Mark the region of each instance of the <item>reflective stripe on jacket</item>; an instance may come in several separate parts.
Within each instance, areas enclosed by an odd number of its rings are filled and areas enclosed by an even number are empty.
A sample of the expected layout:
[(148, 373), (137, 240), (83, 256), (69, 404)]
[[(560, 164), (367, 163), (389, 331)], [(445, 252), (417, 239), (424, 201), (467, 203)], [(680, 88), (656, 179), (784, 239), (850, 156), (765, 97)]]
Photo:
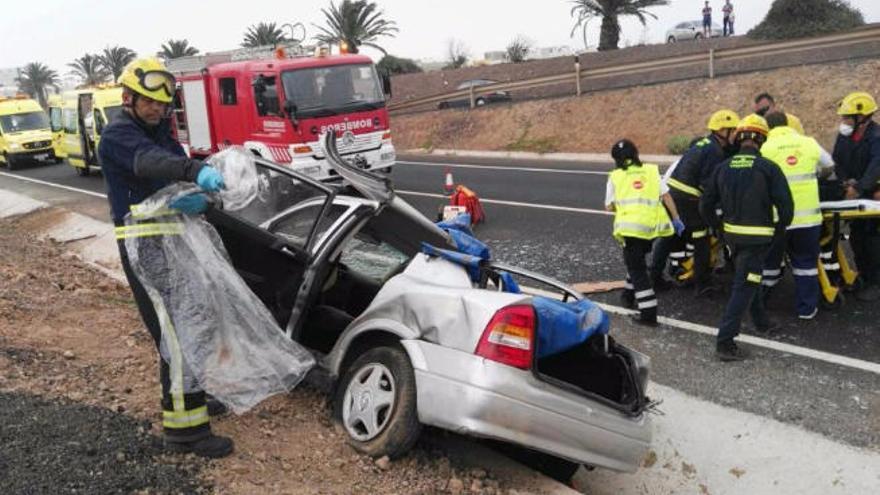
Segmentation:
[(609, 179), (614, 187), (615, 201), (615, 215), (613, 236), (622, 243), (624, 237), (630, 237), (648, 240), (672, 235), (674, 231), (667, 212), (660, 200), (660, 177), (658, 165), (642, 164), (641, 166), (633, 165), (625, 169), (615, 169), (610, 175)]
[(817, 173), (821, 150), (819, 144), (812, 138), (800, 135), (792, 127), (778, 127), (771, 130), (767, 140), (761, 149), (762, 156), (772, 161), (778, 165), (788, 181), (794, 205), (794, 216), (789, 229), (809, 227), (821, 225), (822, 221)]

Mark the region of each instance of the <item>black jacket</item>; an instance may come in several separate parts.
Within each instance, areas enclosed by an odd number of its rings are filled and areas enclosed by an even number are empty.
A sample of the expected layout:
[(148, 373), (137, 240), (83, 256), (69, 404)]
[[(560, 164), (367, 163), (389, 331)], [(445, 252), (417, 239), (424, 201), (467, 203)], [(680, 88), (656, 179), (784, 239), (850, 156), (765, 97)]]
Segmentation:
[[(695, 189), (704, 190), (710, 181), (718, 165), (729, 157), (716, 138), (712, 136), (707, 136), (694, 144), (682, 157), (672, 174), (671, 178)], [(689, 199), (696, 199), (696, 196), (683, 193), (676, 188), (674, 184), (670, 184), (672, 195), (678, 197), (683, 195)]]
[(852, 136), (848, 137), (839, 134), (832, 154), (835, 162), (835, 173), (842, 182), (852, 179), (858, 181), (856, 187), (862, 197), (870, 198), (877, 189), (880, 178), (880, 127), (875, 122), (871, 121), (866, 128), (864, 135), (858, 142), (854, 141)]
[(172, 181), (194, 181), (203, 165), (200, 161), (188, 158), (180, 144), (173, 139), (168, 122), (164, 121), (154, 128), (149, 128), (138, 121), (127, 112), (121, 112), (103, 131), (98, 151), (99, 160), (107, 187), (113, 221), (119, 226), (132, 205), (139, 203)]
[[(718, 166), (715, 174), (707, 186), (700, 203), (701, 213), (712, 226), (721, 231), (722, 219), (716, 214), (716, 208), (720, 206), (723, 213), (723, 232), (727, 242), (737, 244), (766, 244), (771, 242), (774, 234), (782, 231), (791, 223), (793, 216), (793, 201), (788, 182), (781, 170), (776, 164), (759, 156), (756, 151), (743, 151)], [(778, 221), (774, 221), (774, 206), (778, 214)]]

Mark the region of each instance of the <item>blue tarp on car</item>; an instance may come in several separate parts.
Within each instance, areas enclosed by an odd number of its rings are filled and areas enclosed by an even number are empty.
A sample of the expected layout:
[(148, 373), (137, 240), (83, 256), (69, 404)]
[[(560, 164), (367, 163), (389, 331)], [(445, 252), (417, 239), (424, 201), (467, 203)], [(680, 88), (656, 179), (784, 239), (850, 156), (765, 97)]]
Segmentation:
[(594, 335), (604, 335), (609, 332), (610, 324), (607, 314), (597, 305), (591, 301), (585, 299), (568, 303), (540, 296), (534, 296), (533, 303), (538, 321), (538, 357), (540, 358), (560, 353), (580, 345)]

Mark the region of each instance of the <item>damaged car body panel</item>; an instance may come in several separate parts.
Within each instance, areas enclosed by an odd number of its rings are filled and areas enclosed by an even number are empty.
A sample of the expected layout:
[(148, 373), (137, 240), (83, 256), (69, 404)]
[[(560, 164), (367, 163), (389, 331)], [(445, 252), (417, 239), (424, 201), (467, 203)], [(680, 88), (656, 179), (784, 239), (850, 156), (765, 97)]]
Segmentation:
[[(566, 285), (542, 275), (495, 262), (482, 262), (480, 282), (475, 283), (465, 266), (422, 253), (423, 243), (454, 251), (456, 245), (450, 236), (395, 194), (389, 180), (351, 166), (335, 153), (335, 136), (329, 132), (324, 145), (329, 161), (355, 192), (334, 189), (260, 158), (255, 159), (267, 191), (255, 204), (234, 213), (216, 209), (207, 215), (222, 237), (235, 268), (294, 340), (315, 352), (321, 373), (337, 384), (334, 410), (357, 450), (372, 455), (401, 455), (415, 442), (419, 423), (520, 445), (569, 461), (624, 471), (636, 471), (651, 442), (650, 403), (644, 394), (649, 367), (649, 358), (598, 334), (562, 354), (538, 357), (540, 329), (533, 314), (534, 294), (504, 292), (497, 277), (504, 270), (529, 285), (545, 286), (560, 301), (580, 301), (583, 295)], [(486, 343), (528, 353), (529, 361), (517, 368), (479, 352)], [(493, 327), (512, 334), (495, 339)]]

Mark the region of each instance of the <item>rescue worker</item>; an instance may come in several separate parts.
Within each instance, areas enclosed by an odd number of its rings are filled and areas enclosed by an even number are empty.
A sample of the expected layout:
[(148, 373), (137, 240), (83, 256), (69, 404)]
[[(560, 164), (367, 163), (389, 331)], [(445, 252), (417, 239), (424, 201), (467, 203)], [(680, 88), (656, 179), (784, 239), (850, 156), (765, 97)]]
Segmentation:
[[(872, 118), (878, 107), (875, 100), (870, 94), (863, 92), (854, 92), (845, 97), (839, 104), (837, 112), (841, 119), (839, 130), (833, 153), (834, 160), (836, 164), (835, 173), (845, 188), (845, 199), (874, 199), (880, 187), (880, 129)], [(863, 301), (875, 301), (880, 299), (880, 221), (873, 219), (853, 220), (850, 224), (850, 242), (862, 283), (861, 287), (856, 294), (856, 298)]]
[(607, 181), (605, 205), (607, 210), (615, 213), (613, 235), (623, 246), (624, 261), (627, 269), (627, 279), (623, 297), (626, 307), (636, 306), (639, 312), (636, 322), (653, 326), (657, 325), (657, 300), (648, 272), (646, 257), (652, 249), (652, 244), (655, 239), (682, 233), (685, 228), (679, 217), (675, 204), (661, 180), (658, 165), (641, 163), (637, 148), (629, 139), (623, 139), (614, 144), (611, 151), (615, 166)]
[[(775, 236), (782, 234), (791, 222), (793, 215), (793, 202), (787, 181), (779, 166), (759, 156), (759, 150), (769, 131), (766, 121), (758, 115), (750, 115), (741, 121), (736, 130), (736, 142), (741, 149), (737, 154), (720, 165), (701, 198), (700, 209), (712, 226), (722, 233), (732, 252), (735, 271), (730, 299), (722, 317), (716, 341), (716, 356), (723, 361), (737, 361), (745, 359), (746, 353), (736, 345), (735, 338), (739, 333), (744, 313), (750, 308), (752, 320), (758, 331), (766, 332), (771, 330), (771, 324), (765, 312), (762, 297), (755, 297), (761, 285), (763, 265), (769, 248)], [(723, 212), (723, 224), (716, 211), (719, 206)], [(774, 220), (774, 207), (778, 215), (778, 221)]]
[[(121, 261), (143, 321), (159, 349), (163, 340), (162, 329), (157, 312), (144, 286), (133, 271), (125, 247), (125, 238), (144, 234), (124, 225), (124, 218), (131, 208), (173, 181), (194, 181), (205, 191), (217, 191), (225, 186), (222, 175), (213, 167), (187, 157), (181, 145), (172, 138), (168, 117), (175, 90), (175, 79), (156, 58), (134, 60), (128, 64), (118, 79), (123, 88), (123, 112), (104, 129), (99, 150), (99, 159), (107, 186), (112, 218), (116, 226)], [(191, 452), (200, 456), (214, 458), (226, 456), (233, 451), (233, 441), (228, 438), (211, 434), (206, 394), (186, 374), (186, 364), (172, 358), (173, 363), (167, 362), (160, 354), (160, 379), (162, 391), (164, 442), (166, 450), (173, 452)], [(169, 205), (185, 214), (200, 214), (208, 208), (207, 198), (201, 193), (186, 196)], [(175, 296), (171, 287), (162, 297), (171, 298)], [(170, 233), (155, 233), (157, 242)], [(176, 332), (185, 332), (186, 328), (177, 328)]]
[[(764, 92), (755, 97), (754, 102), (753, 111), (758, 115), (766, 118), (769, 113), (782, 110), (778, 110), (774, 97), (768, 93)], [(805, 135), (805, 131), (799, 118), (792, 114), (786, 113), (788, 124), (788, 126), (795, 130), (801, 135)]]
[[(710, 249), (708, 226), (700, 213), (699, 204), (703, 190), (710, 180), (716, 167), (732, 154), (734, 133), (739, 120), (737, 114), (730, 110), (720, 110), (711, 116), (707, 125), (710, 134), (699, 141), (684, 154), (667, 181), (671, 196), (685, 226), (685, 231), (682, 238), (689, 249), (693, 245), (693, 263), (695, 290), (698, 297), (710, 295), (714, 290), (711, 284)], [(660, 240), (656, 249), (651, 272), (652, 278), (658, 286), (662, 283), (666, 260), (672, 251), (684, 251), (681, 240), (668, 237)]]
[(818, 311), (819, 287), (817, 261), (819, 257), (819, 244), (822, 227), (822, 214), (820, 209), (819, 176), (827, 177), (833, 170), (833, 161), (827, 154), (823, 156), (822, 148), (813, 138), (801, 135), (794, 129), (788, 126), (787, 115), (782, 112), (772, 112), (765, 117), (770, 130), (766, 141), (761, 148), (761, 155), (779, 167), (787, 179), (794, 203), (794, 217), (785, 234), (777, 238), (771, 248), (763, 274), (762, 285), (768, 289), (774, 287), (781, 277), (784, 255), (789, 254), (796, 285), (796, 308), (799, 319), (809, 320), (814, 318)]

